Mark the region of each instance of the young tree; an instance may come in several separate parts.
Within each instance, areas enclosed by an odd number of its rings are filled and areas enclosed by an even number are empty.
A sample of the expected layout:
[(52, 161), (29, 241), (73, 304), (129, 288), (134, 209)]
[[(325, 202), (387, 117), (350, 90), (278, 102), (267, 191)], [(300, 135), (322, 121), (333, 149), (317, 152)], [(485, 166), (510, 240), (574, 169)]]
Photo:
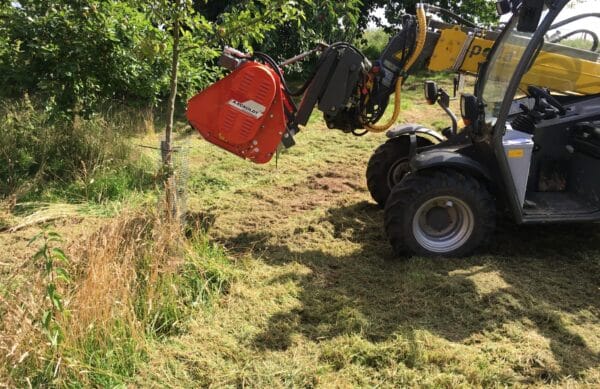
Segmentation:
[[(167, 205), (172, 216), (177, 216), (176, 193), (172, 159), (172, 137), (174, 122), (175, 104), (178, 93), (178, 81), (180, 61), (187, 53), (194, 53), (198, 51), (207, 51), (212, 54), (217, 54), (216, 48), (224, 44), (238, 46), (251, 51), (253, 43), (263, 41), (265, 32), (275, 29), (279, 24), (292, 20), (298, 20), (302, 15), (299, 0), (261, 0), (238, 2), (234, 1), (229, 7), (223, 8), (214, 20), (207, 19), (202, 13), (198, 12), (223, 2), (205, 0), (195, 4), (193, 0), (149, 0), (147, 6), (153, 22), (169, 33), (172, 43), (170, 82), (169, 96), (167, 104), (167, 121), (164, 139), (161, 144), (163, 167), (166, 174), (166, 189)], [(313, 0), (301, 0), (308, 3)]]

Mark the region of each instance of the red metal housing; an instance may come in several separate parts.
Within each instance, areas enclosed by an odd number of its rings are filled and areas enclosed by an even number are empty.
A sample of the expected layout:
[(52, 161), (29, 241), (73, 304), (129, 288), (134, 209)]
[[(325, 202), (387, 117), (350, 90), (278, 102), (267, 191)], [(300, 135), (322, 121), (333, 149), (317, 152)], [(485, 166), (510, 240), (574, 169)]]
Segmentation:
[(286, 130), (287, 120), (284, 111), (284, 96), (280, 79), (272, 69), (260, 63), (250, 61), (243, 64), (227, 76), (198, 94), (189, 100), (186, 115), (191, 125), (208, 141), (243, 158), (259, 163), (266, 163), (272, 158)]

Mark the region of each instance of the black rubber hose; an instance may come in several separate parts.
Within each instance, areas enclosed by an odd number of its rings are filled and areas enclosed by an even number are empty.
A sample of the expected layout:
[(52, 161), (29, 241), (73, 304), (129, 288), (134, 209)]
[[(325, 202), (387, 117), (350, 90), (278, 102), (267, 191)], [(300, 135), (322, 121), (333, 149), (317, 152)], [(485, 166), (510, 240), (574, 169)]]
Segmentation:
[[(279, 66), (272, 57), (264, 53), (260, 52), (254, 52), (254, 56), (265, 61), (268, 65), (272, 67), (277, 74), (280, 79), (284, 89), (288, 97), (292, 96), (291, 92), (283, 75)], [(296, 112), (297, 107), (292, 98), (288, 98), (293, 107)]]
[(291, 91), (288, 87), (287, 91), (290, 96), (297, 97), (302, 95), (306, 91), (319, 69), (322, 64), (323, 60), (326, 56), (324, 54), (330, 50), (335, 49), (338, 47), (346, 47), (351, 49), (360, 55), (364, 59), (366, 58), (362, 52), (357, 48), (351, 44), (346, 42), (336, 42), (329, 46), (322, 54), (314, 69), (303, 85), (299, 89)]
[(576, 34), (581, 33), (589, 34), (592, 38), (593, 42), (590, 51), (597, 51), (598, 46), (599, 44), (599, 40), (598, 35), (594, 32), (589, 30), (583, 29), (578, 29), (580, 30), (575, 30), (560, 36), (551, 40), (550, 42), (553, 43), (559, 43), (565, 39)]
[(582, 19), (588, 17), (596, 17), (600, 18), (600, 13), (586, 13), (588, 14), (583, 14), (574, 16), (566, 19), (560, 22), (554, 24), (550, 26), (549, 30), (555, 29), (561, 27), (574, 21)]
[(466, 26), (473, 28), (479, 28), (475, 23), (460, 16), (446, 9), (439, 7), (433, 5), (425, 4), (425, 9), (428, 11), (433, 11), (451, 18)]

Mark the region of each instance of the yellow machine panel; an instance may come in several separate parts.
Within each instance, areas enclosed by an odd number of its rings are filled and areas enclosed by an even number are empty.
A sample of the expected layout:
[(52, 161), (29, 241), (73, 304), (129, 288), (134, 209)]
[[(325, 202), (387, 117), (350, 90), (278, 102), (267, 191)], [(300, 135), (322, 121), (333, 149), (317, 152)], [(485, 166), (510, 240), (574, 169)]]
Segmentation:
[[(600, 94), (600, 63), (589, 59), (574, 57), (546, 49), (541, 51), (533, 66), (521, 81), (523, 85), (535, 85), (548, 88), (558, 92), (585, 94)], [(447, 29), (441, 30), (439, 39), (429, 60), (428, 69), (432, 71), (453, 71), (472, 74), (477, 74), (480, 64), (484, 62), (495, 41), (465, 33), (457, 27)], [(513, 69), (512, 61), (518, 61), (525, 47), (516, 45), (504, 48), (507, 67)], [(512, 74), (512, 70), (505, 75), (509, 78)]]
[(474, 37), (469, 48), (466, 56), (463, 62), (460, 67), (461, 71), (468, 73), (476, 74), (478, 72), (480, 64), (484, 62), (494, 43), (494, 41), (486, 39), (479, 37)]
[[(567, 55), (557, 46), (552, 47), (547, 46), (539, 54), (530, 70), (524, 76), (521, 82), (521, 86), (524, 90), (529, 84), (548, 88), (552, 91), (587, 95), (600, 93), (600, 63), (588, 59), (573, 57), (579, 53), (571, 48), (573, 55)], [(507, 45), (502, 52), (497, 66), (506, 68), (507, 72), (496, 72), (499, 76), (497, 81), (507, 81), (512, 75), (514, 67), (514, 62), (520, 59), (524, 50), (524, 46), (516, 45)], [(584, 56), (587, 52), (581, 50), (580, 55)]]
[(440, 71), (451, 70), (466, 73), (477, 74), (480, 63), (484, 62), (494, 42), (480, 37), (471, 36), (464, 32), (458, 27), (447, 29), (440, 31), (440, 36), (437, 42), (434, 50), (429, 62), (428, 69), (432, 71)]
[(545, 52), (542, 51), (531, 70), (525, 75), (522, 81), (522, 85), (536, 85), (543, 86), (555, 91), (588, 95), (600, 93), (600, 63), (571, 57), (562, 54)]

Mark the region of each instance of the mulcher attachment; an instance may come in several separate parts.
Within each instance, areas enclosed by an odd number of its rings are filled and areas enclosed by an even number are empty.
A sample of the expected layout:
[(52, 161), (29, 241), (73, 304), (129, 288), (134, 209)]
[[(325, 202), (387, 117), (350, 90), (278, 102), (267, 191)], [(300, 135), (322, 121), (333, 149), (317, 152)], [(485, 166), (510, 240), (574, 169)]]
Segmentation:
[(198, 94), (189, 100), (186, 115), (191, 125), (208, 141), (241, 157), (256, 163), (266, 163), (273, 157), (284, 136), (288, 137), (286, 115), (284, 110), (285, 98), (280, 78), (270, 67), (253, 61), (248, 61), (243, 63), (227, 76)]

